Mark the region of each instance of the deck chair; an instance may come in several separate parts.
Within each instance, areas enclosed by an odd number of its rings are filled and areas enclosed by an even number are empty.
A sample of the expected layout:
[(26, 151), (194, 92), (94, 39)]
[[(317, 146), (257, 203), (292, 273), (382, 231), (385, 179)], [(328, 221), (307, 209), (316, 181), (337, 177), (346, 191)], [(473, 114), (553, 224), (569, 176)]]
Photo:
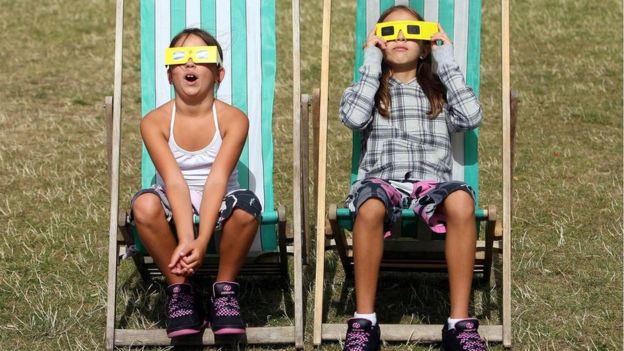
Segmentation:
[[(429, 21), (440, 22), (454, 43), (455, 58), (465, 76), (467, 84), (479, 95), (480, 72), (481, 1), (416, 0), (357, 0), (354, 81), (359, 80), (359, 69), (363, 60), (362, 48), (368, 34), (383, 11), (392, 6), (401, 4), (408, 5), (415, 9)], [(411, 210), (404, 210), (400, 221), (394, 225), (392, 239), (385, 240), (381, 271), (411, 271), (442, 272), (446, 271), (443, 236), (433, 234)], [(476, 216), (482, 240), (478, 241), (474, 271), (484, 282), (489, 282), (492, 269), (493, 253), (501, 251), (500, 241), (502, 237), (500, 222), (497, 230), (496, 206), (479, 207), (478, 130), (452, 135), (453, 153), (453, 179), (465, 181), (473, 187), (477, 196)], [(331, 229), (317, 232), (317, 241), (329, 240), (327, 245), (317, 243), (317, 288), (315, 298), (314, 343), (318, 345), (323, 340), (341, 340), (346, 332), (346, 325), (323, 323), (323, 295), (324, 271), (318, 264), (325, 259), (324, 252), (327, 247), (335, 248), (347, 276), (352, 275), (353, 263), (351, 239), (344, 233), (353, 229), (353, 222), (348, 209), (330, 204), (328, 214)], [(388, 341), (410, 341), (433, 342), (440, 341), (442, 325), (381, 324), (382, 339)], [(509, 296), (504, 294), (503, 311), (505, 325), (484, 325), (480, 327), (480, 334), (489, 341), (503, 341), (503, 329), (506, 337), (510, 335)], [(354, 131), (350, 184), (355, 183), (360, 155), (360, 134)], [(506, 250), (503, 261), (504, 269), (508, 269), (510, 262), (509, 250)], [(321, 218), (317, 218), (317, 225), (324, 226)], [(511, 339), (506, 339), (506, 347)], [(318, 197), (323, 196), (320, 189)]]
[[(251, 327), (247, 328), (246, 343), (270, 344), (291, 343), (298, 348), (303, 348), (303, 329), (301, 283), (301, 239), (296, 237), (290, 251), (294, 253), (294, 278), (290, 281), (288, 265), (285, 208), (275, 208), (273, 190), (273, 154), (272, 121), (276, 66), (275, 1), (222, 1), (178, 0), (162, 1), (142, 0), (140, 4), (141, 18), (141, 98), (142, 116), (174, 97), (173, 91), (167, 80), (163, 53), (173, 36), (186, 27), (201, 27), (215, 36), (223, 48), (226, 77), (218, 89), (217, 98), (237, 107), (246, 113), (250, 121), (249, 135), (238, 165), (240, 187), (251, 189), (261, 200), (263, 208), (261, 224), (240, 275), (278, 275), (294, 287), (294, 325), (282, 327)], [(146, 280), (160, 273), (139, 240), (136, 229), (128, 223), (126, 214), (118, 210), (119, 125), (121, 116), (121, 56), (123, 25), (123, 0), (117, 0), (115, 83), (114, 99), (108, 99), (112, 104), (112, 156), (111, 215), (106, 343), (107, 350), (119, 345), (172, 345), (164, 329), (137, 330), (117, 329), (115, 314), (118, 255), (132, 250), (136, 253), (133, 258), (140, 275)], [(218, 263), (217, 249), (220, 233), (215, 233), (203, 265), (197, 274), (215, 275)], [(143, 145), (141, 168), (141, 187), (150, 187), (155, 181), (155, 168)], [(173, 340), (175, 344), (215, 344), (215, 338), (209, 328), (201, 336), (190, 340)], [(114, 229), (112, 223), (114, 217), (116, 224)], [(194, 218), (197, 225), (200, 219)]]

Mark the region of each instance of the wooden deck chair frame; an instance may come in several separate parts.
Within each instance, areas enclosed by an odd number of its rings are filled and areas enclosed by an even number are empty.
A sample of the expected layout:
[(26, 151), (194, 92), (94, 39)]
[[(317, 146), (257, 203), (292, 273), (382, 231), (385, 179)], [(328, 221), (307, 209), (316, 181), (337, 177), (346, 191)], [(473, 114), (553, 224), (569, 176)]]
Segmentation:
[[(124, 0), (117, 0), (116, 11), (114, 81), (113, 97), (106, 97), (105, 101), (107, 120), (111, 185), (111, 198), (108, 265), (108, 294), (106, 326), (106, 348), (111, 351), (115, 346), (132, 345), (140, 346), (184, 344), (205, 345), (215, 345), (215, 337), (208, 328), (201, 337), (187, 340), (172, 340), (168, 338), (164, 329), (144, 330), (115, 328), (115, 315), (117, 279), (117, 270), (120, 260), (119, 256), (132, 244), (138, 244), (129, 229), (125, 213), (119, 211), (119, 174), (122, 88), (122, 56), (124, 20)], [(292, 246), (287, 247), (285, 210), (282, 205), (278, 210), (272, 210), (272, 185), (270, 191), (271, 210), (264, 209), (261, 227), (274, 226), (267, 229), (277, 232), (277, 250), (275, 254), (261, 255), (257, 258), (248, 260), (240, 274), (258, 275), (267, 274), (277, 274), (289, 279), (287, 251), (294, 255), (294, 269), (293, 277), (294, 325), (283, 327), (247, 327), (245, 342), (251, 344), (277, 344), (292, 343), (298, 350), (303, 348), (302, 242), (302, 235), (291, 235)], [(187, 27), (197, 26), (200, 19), (206, 16), (214, 21), (215, 1), (185, 0), (175, 0), (170, 3), (171, 19), (182, 16), (186, 22), (177, 23), (178, 28), (169, 28), (172, 35)], [(301, 117), (299, 41), (299, 0), (292, 0), (293, 33), (293, 126), (299, 126)], [(274, 2), (263, 2), (246, 3), (242, 7), (243, 15), (253, 14), (259, 17), (262, 28), (269, 26), (275, 27)], [(295, 162), (293, 182), (295, 196), (293, 213), (294, 217), (294, 233), (302, 233), (303, 208), (301, 194), (301, 165)], [(135, 255), (134, 259), (137, 267), (144, 279), (148, 279), (157, 273), (157, 269), (149, 264), (151, 258), (144, 259), (144, 255)], [(142, 186), (148, 185), (154, 175), (148, 172), (142, 172)], [(216, 272), (216, 265), (209, 262), (200, 271), (200, 273)], [(300, 153), (299, 136), (294, 135), (294, 154)], [(272, 103), (262, 108), (263, 113), (272, 113)], [(154, 4), (143, 6), (141, 11), (154, 11)], [(156, 106), (147, 107), (143, 104), (143, 116)], [(271, 16), (260, 16), (261, 10), (264, 15), (264, 8), (269, 8)], [(273, 100), (273, 84), (267, 91), (271, 95), (269, 101)], [(226, 67), (232, 58), (225, 53)], [(275, 42), (274, 33), (268, 38), (270, 42)], [(263, 50), (258, 40), (255, 49)], [(208, 6), (211, 10), (199, 11), (204, 6)], [(236, 16), (230, 13), (225, 22)], [(223, 22), (213, 26), (229, 26)], [(142, 80), (142, 89), (146, 88), (146, 81)], [(268, 162), (272, 163), (272, 150)], [(257, 38), (249, 38), (249, 44)], [(271, 129), (271, 125), (263, 127)]]
[[(489, 341), (501, 341), (504, 347), (511, 347), (511, 275), (510, 271), (511, 257), (511, 124), (510, 119), (512, 112), (511, 107), (509, 55), (509, 0), (501, 0), (502, 38), (502, 86), (503, 182), (503, 213), (502, 224), (497, 221), (496, 208), (492, 206), (476, 210), (477, 221), (486, 221), (485, 240), (479, 242), (474, 272), (482, 274), (483, 280), (489, 281), (494, 250), (502, 254), (502, 324), (494, 325), (481, 325), (480, 334)], [(335, 244), (346, 274), (352, 273), (352, 254), (349, 241), (344, 234), (344, 227), (348, 227), (348, 209), (338, 209), (336, 205), (330, 205), (328, 217), (331, 228), (326, 228), (326, 220), (322, 211), (317, 212), (315, 308), (313, 344), (320, 345), (323, 340), (342, 340), (346, 332), (346, 324), (332, 324), (323, 322), (323, 295), (325, 250)], [(430, 240), (413, 246), (406, 246), (404, 241), (397, 243), (386, 240), (381, 270), (445, 271), (446, 267), (443, 256), (443, 240)], [(324, 0), (321, 74), (318, 158), (318, 176), (317, 209), (325, 208), (327, 115), (331, 0)], [(405, 0), (390, 1), (358, 0), (358, 10), (363, 6), (382, 6), (386, 8), (394, 4), (409, 4), (425, 16), (425, 21), (437, 16), (441, 6), (453, 6), (462, 11), (481, 11), (481, 0), (460, 1), (428, 0), (411, 1)], [(442, 325), (414, 324), (381, 324), (382, 339), (388, 341), (405, 341), (440, 342)], [(442, 253), (441, 259), (426, 257), (431, 249)], [(403, 218), (414, 218), (413, 211), (404, 211)], [(447, 31), (453, 28), (453, 18), (449, 24), (441, 23)], [(469, 85), (478, 86), (478, 76), (475, 80), (466, 79)], [(473, 186), (474, 176), (468, 175), (465, 180)], [(387, 257), (391, 250), (398, 254), (398, 258)], [(366, 35), (366, 28), (357, 28), (358, 33)], [(361, 47), (365, 37), (359, 38), (356, 47)], [(354, 142), (354, 149), (359, 147), (359, 142)], [(480, 41), (479, 35), (470, 39)], [(356, 62), (356, 71), (362, 62)], [(476, 149), (476, 138), (473, 145)], [(475, 184), (478, 186), (478, 175)], [(354, 164), (355, 172), (358, 164)]]

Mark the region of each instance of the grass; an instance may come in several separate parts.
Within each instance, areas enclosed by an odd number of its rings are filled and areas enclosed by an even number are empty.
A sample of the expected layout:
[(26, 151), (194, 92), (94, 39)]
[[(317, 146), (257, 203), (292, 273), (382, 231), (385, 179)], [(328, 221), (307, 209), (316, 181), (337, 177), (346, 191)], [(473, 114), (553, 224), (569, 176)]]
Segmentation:
[[(594, 2), (528, 0), (512, 3), (512, 85), (521, 95), (515, 157), (513, 224), (513, 321), (515, 349), (546, 350), (620, 350), (622, 346), (622, 3), (614, 0)], [(42, 0), (35, 6), (27, 2), (0, 0), (0, 60), (3, 64), (0, 97), (0, 216), (4, 224), (0, 237), (0, 349), (28, 350), (37, 349), (102, 349), (104, 341), (108, 215), (109, 208), (105, 133), (102, 104), (104, 95), (112, 95), (114, 1)], [(352, 78), (354, 1), (333, 1), (328, 148), (328, 203), (341, 201), (347, 192), (350, 134), (336, 119), (338, 99)], [(498, 5), (493, 1), (484, 1), (481, 98), (486, 117), (480, 139), (482, 204), (501, 205), (500, 122), (500, 30)], [(124, 205), (139, 185), (139, 42), (137, 1), (128, 1), (126, 8), (123, 147), (120, 197)], [(381, 304), (380, 316), (386, 320), (438, 320), (447, 312), (445, 279), (435, 275), (410, 275), (407, 283), (393, 274), (380, 281), (380, 296), (395, 300), (395, 304)], [(277, 5), (279, 70), (276, 85), (275, 127), (276, 179), (289, 179), (292, 171), (290, 19), (289, 2), (279, 0)], [(158, 325), (163, 314), (152, 308), (162, 302), (161, 285), (147, 287), (139, 284), (130, 262), (123, 262), (120, 283), (123, 304), (136, 309), (123, 323)], [(302, 92), (309, 92), (320, 83), (321, 3), (302, 1)], [(352, 283), (343, 281), (335, 256), (327, 259), (328, 317), (341, 322), (353, 309)], [(288, 300), (280, 293), (254, 288), (272, 283), (249, 281), (249, 291), (264, 299), (280, 295), (280, 300), (264, 304), (278, 312), (277, 322), (289, 324)], [(498, 320), (496, 300), (488, 301), (488, 290), (475, 289), (474, 310), (482, 319)], [(291, 208), (292, 184), (276, 180), (276, 201)], [(308, 268), (304, 287), (309, 293), (307, 332), (311, 332), (313, 268)], [(387, 349), (427, 350), (436, 346), (394, 344)], [(326, 343), (322, 349), (339, 350), (339, 343)], [(260, 322), (267, 314), (258, 312), (252, 319)], [(398, 286), (402, 296), (389, 295)]]

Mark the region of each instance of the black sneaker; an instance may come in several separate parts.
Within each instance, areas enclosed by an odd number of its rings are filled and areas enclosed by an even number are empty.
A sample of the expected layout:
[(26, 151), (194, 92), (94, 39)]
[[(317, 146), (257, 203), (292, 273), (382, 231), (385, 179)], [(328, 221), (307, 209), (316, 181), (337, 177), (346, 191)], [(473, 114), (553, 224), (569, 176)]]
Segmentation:
[(213, 284), (213, 290), (210, 302), (210, 322), (214, 335), (243, 334), (246, 332), (245, 325), (241, 315), (239, 303), (237, 295), (239, 288), (239, 284), (234, 282), (217, 282)]
[(167, 287), (166, 291), (169, 298), (167, 313), (167, 336), (171, 338), (199, 333), (205, 325), (202, 308), (196, 304), (195, 293), (193, 287), (189, 284), (174, 284)]
[(456, 323), (454, 329), (448, 329), (448, 323), (444, 323), (444, 326), (442, 332), (443, 350), (450, 351), (486, 351), (487, 349), (485, 342), (481, 338), (478, 332), (479, 323), (477, 319), (466, 319)]
[(345, 345), (343, 351), (376, 351), (380, 350), (380, 329), (378, 324), (373, 326), (370, 320), (362, 318), (352, 318), (347, 322), (348, 326), (345, 341)]

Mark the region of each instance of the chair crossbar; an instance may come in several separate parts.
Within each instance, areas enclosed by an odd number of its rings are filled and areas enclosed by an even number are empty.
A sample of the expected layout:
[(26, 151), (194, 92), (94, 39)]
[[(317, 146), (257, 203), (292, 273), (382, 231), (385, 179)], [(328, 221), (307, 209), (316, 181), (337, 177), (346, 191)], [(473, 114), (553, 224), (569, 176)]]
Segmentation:
[(246, 338), (241, 340), (230, 337), (216, 337), (208, 327), (200, 336), (173, 339), (167, 337), (166, 329), (150, 329), (146, 330), (130, 329), (115, 329), (115, 346), (162, 346), (171, 345), (175, 346), (188, 345), (215, 345), (230, 344), (240, 342), (244, 342), (252, 344), (277, 344), (292, 343), (294, 338), (295, 326), (287, 326), (283, 327), (268, 327), (246, 328)]

